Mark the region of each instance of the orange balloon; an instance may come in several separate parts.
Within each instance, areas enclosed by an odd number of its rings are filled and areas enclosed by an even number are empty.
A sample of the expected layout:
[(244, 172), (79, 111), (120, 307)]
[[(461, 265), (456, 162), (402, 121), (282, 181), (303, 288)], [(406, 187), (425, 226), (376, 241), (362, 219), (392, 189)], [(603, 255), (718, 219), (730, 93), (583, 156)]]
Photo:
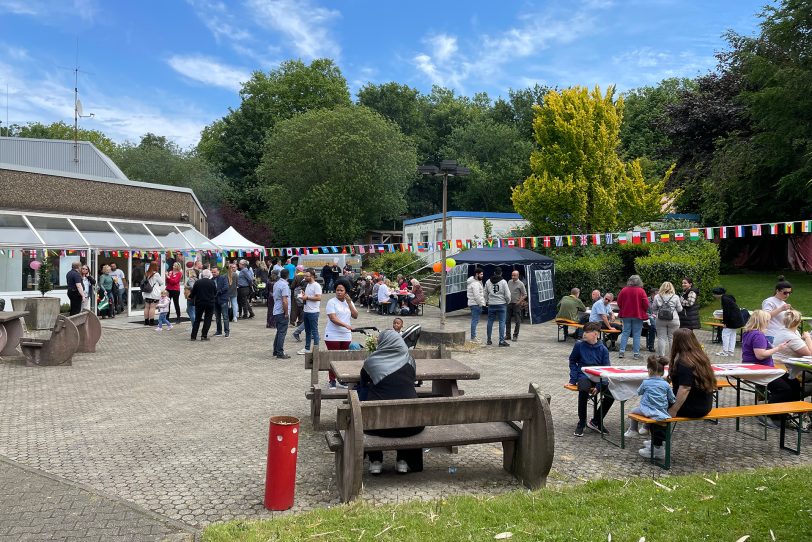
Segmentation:
[(442, 271), (442, 262), (438, 262), (440, 261), (434, 263), (432, 268), (435, 273), (438, 273)]

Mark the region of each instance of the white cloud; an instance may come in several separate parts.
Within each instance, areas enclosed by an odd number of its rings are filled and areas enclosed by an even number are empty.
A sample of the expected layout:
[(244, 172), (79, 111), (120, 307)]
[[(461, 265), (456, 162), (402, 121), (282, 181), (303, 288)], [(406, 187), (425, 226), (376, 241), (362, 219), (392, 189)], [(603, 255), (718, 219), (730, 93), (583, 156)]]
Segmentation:
[(213, 59), (199, 55), (184, 56), (180, 55), (173, 55), (167, 61), (170, 67), (185, 77), (205, 84), (219, 87), (238, 92), (241, 88), (241, 84), (250, 78), (250, 73), (246, 70), (223, 64)]
[(261, 26), (277, 31), (290, 40), (290, 44), (296, 52), (306, 59), (311, 59), (321, 57), (337, 58), (340, 53), (340, 46), (332, 39), (327, 24), (341, 14), (336, 10), (332, 10), (314, 5), (310, 0), (247, 0), (246, 5), (253, 13), (254, 20)]
[(446, 34), (441, 34), (427, 39), (426, 41), (433, 47), (433, 53), (434, 57), (437, 61), (442, 62), (447, 60), (457, 53), (458, 49), (457, 40), (456, 36), (450, 36)]
[(236, 23), (235, 19), (223, 2), (215, 0), (186, 0), (194, 8), (202, 22), (212, 33), (218, 42), (222, 40), (231, 41), (242, 41), (249, 40), (253, 37), (250, 32)]
[(63, 1), (33, 0), (0, 0), (0, 12), (37, 17), (44, 16), (52, 17), (55, 13), (61, 15), (77, 15), (82, 19), (86, 21), (93, 21), (97, 11), (94, 0), (74, 0), (67, 2)]
[[(116, 141), (138, 141), (143, 134), (150, 132), (161, 134), (185, 147), (196, 144), (203, 127), (210, 122), (213, 115), (206, 115), (188, 104), (185, 100), (164, 97), (151, 103), (141, 97), (136, 98), (118, 93), (112, 95), (98, 89), (91, 81), (80, 82), (80, 94), (86, 114), (94, 113), (93, 119), (83, 119), (80, 124), (83, 128), (100, 130)], [(73, 124), (73, 82), (70, 75), (57, 72), (34, 75), (25, 74), (17, 67), (0, 61), (0, 80), (9, 83), (9, 120), (11, 124), (23, 125), (30, 122), (50, 123), (60, 121)]]

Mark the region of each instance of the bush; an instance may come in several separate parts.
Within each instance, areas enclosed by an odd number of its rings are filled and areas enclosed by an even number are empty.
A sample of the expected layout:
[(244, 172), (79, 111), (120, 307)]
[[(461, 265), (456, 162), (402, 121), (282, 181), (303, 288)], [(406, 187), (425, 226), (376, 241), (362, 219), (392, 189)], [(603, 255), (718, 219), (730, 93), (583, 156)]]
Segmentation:
[(618, 287), (624, 280), (621, 257), (613, 251), (586, 250), (579, 253), (573, 253), (562, 252), (554, 255), (555, 265), (555, 287), (557, 299), (569, 294), (573, 286), (581, 289), (581, 298), (586, 304), (591, 304), (590, 292), (597, 288), (603, 293), (610, 291), (617, 293)]
[(669, 244), (658, 244), (652, 245), (648, 256), (638, 257), (635, 261), (635, 272), (640, 275), (646, 288), (653, 287), (658, 287), (665, 281), (671, 281), (679, 292), (682, 278), (687, 276), (694, 278), (694, 286), (699, 289), (699, 298), (702, 303), (708, 303), (712, 298), (711, 290), (718, 284), (719, 278), (720, 258), (717, 244), (705, 241), (692, 241)]
[(419, 272), (417, 271), (426, 265), (426, 261), (421, 257), (416, 254), (409, 252), (395, 252), (393, 253), (384, 253), (369, 257), (364, 267), (367, 270), (381, 273), (388, 277), (394, 277), (398, 274), (407, 275), (411, 275), (419, 280), (421, 277), (433, 273), (430, 269), (423, 270)]

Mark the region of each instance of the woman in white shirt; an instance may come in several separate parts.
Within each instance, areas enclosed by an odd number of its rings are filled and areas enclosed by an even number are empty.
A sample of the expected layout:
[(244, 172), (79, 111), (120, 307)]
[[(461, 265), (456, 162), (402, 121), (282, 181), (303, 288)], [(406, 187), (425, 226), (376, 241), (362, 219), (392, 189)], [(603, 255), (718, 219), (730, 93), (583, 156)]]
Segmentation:
[(779, 276), (775, 289), (774, 295), (766, 299), (762, 303), (762, 309), (770, 314), (770, 320), (765, 335), (774, 337), (777, 332), (785, 328), (784, 323), (784, 311), (791, 310), (792, 306), (786, 302), (792, 292), (792, 284), (785, 280), (785, 276)]
[[(352, 337), (352, 330), (351, 319), (358, 319), (358, 312), (347, 292), (347, 288), (345, 280), (340, 280), (335, 287), (335, 297), (329, 300), (326, 305), (326, 312), (328, 319), (324, 336), (324, 343), (328, 350), (348, 350)], [(329, 375), (330, 388), (336, 387), (336, 375), (330, 370)]]

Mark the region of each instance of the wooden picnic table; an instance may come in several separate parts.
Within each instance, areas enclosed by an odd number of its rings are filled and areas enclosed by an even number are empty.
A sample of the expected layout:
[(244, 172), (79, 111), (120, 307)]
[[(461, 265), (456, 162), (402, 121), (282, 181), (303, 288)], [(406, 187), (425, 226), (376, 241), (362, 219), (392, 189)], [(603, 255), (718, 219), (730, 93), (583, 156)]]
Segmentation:
[(0, 314), (0, 356), (14, 356), (19, 355), (17, 348), (24, 333), (23, 324), (23, 317), (27, 315), (29, 311), (2, 311)]
[[(460, 395), (457, 383), (458, 380), (476, 380), (480, 379), (480, 373), (467, 365), (451, 358), (441, 358), (437, 359), (416, 359), (416, 380), (432, 381), (432, 392), (438, 395), (453, 397)], [(347, 384), (360, 382), (360, 372), (365, 360), (336, 360), (331, 362), (331, 367), (338, 380)]]

